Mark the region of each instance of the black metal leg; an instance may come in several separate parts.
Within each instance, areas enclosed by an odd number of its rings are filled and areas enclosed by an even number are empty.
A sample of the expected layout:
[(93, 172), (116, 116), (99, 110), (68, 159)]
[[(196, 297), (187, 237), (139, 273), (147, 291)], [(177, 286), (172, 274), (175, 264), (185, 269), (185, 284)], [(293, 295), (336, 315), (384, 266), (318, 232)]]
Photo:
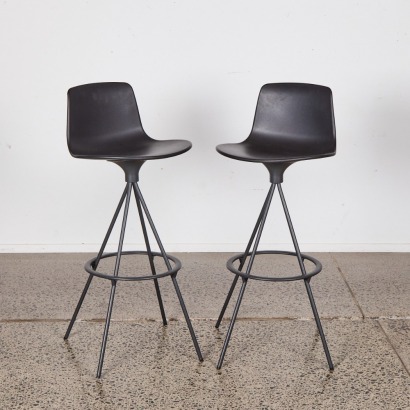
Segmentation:
[[(276, 184), (271, 184), (271, 187), (268, 193), (267, 198), (265, 202), (256, 237), (253, 249), (246, 270), (246, 274), (250, 274), (259, 244), (270, 206), (275, 188)], [(242, 286), (237, 300), (224, 343), (217, 366), (218, 371), (222, 366), (226, 352), (231, 336), (233, 329), (239, 310), (240, 306), (247, 283), (247, 278), (243, 278)]]
[(105, 352), (107, 341), (111, 318), (113, 306), (116, 287), (116, 281), (112, 281), (112, 285), (110, 295), (106, 319), (101, 347), (98, 366), (97, 371), (96, 377), (99, 378), (101, 377), (102, 369), (104, 360)]
[[(243, 297), (247, 283), (247, 279), (243, 279), (243, 282), (240, 291), (233, 313), (227, 333), (221, 353), (219, 359), (217, 366), (217, 369), (220, 370), (222, 366), (227, 348), (230, 340), (233, 329), (239, 310)], [(238, 278), (238, 276), (235, 277)]]
[[(222, 308), (217, 321), (214, 327), (218, 329), (223, 318), (227, 307), (237, 283), (239, 278), (239, 275), (235, 275), (235, 277), (232, 283)], [(239, 269), (240, 270), (241, 270), (243, 266), (242, 262), (241, 260), (241, 265)]]
[[(159, 236), (152, 219), (145, 202), (141, 192), (137, 183), (134, 183), (134, 188), (141, 203), (143, 209), (148, 221), (157, 243), (159, 247), (165, 263), (168, 269), (172, 269), (171, 265)], [(200, 361), (203, 361), (203, 359), (196, 336), (184, 302), (178, 284), (176, 280), (176, 275), (172, 275), (172, 279), (177, 295), (187, 323), (196, 352)]]
[[(316, 306), (311, 288), (309, 279), (305, 279), (304, 281), (307, 292), (316, 323), (321, 339), (322, 343), (325, 353), (328, 364), (330, 370), (334, 370), (334, 366), (330, 354), (320, 319)], [(286, 217), (288, 225), (297, 256), (302, 275), (306, 275), (306, 270), (301, 254), (295, 233), (288, 209), (286, 203), (282, 189), (280, 184), (278, 184), (278, 188), (282, 204)]]
[(328, 364), (330, 370), (334, 370), (334, 366), (331, 357), (330, 352), (328, 347), (323, 329), (321, 323), (314, 299), (310, 284), (308, 280), (304, 281), (308, 295), (311, 306), (314, 316), (317, 327), (320, 335), (323, 347), (326, 357)]
[[(124, 190), (111, 222), (108, 229), (97, 257), (95, 264), (95, 269), (97, 269), (100, 259), (104, 251), (106, 245), (116, 221), (123, 204), (125, 198), (127, 193), (127, 186)], [(65, 341), (69, 336), (71, 331), (81, 307), (87, 293), (93, 277), (94, 276), (90, 274), (86, 284), (84, 288), (80, 298), (65, 334), (64, 339)]]
[[(101, 348), (99, 362), (97, 372), (97, 378), (100, 378), (102, 370), (104, 359), (110, 323), (113, 306), (114, 299), (116, 287), (116, 280), (112, 280), (112, 284), (108, 308), (107, 313), (105, 326), (103, 334), (103, 338)], [(132, 187), (132, 183), (127, 183), (126, 199), (125, 203), (124, 212), (121, 230), (120, 237), (116, 259), (114, 271), (114, 276), (118, 276), (120, 266), (121, 256), (122, 251), (129, 208)]]
[(75, 310), (68, 327), (64, 336), (64, 340), (67, 340), (69, 336), (76, 319), (83, 302), (87, 293), (93, 277), (94, 276), (90, 274), (87, 281)]
[(176, 275), (172, 275), (172, 281), (174, 285), (180, 304), (187, 324), (193, 343), (199, 360), (202, 363), (203, 359), (197, 339), (187, 310), (178, 284), (176, 279)]
[[(258, 218), (251, 236), (245, 251), (243, 257), (240, 262), (239, 271), (241, 271), (245, 263), (246, 259), (255, 237), (257, 231), (260, 225), (261, 219), (268, 202), (270, 192), (268, 192), (264, 203)], [(224, 316), (225, 312), (230, 300), (237, 283), (239, 277), (240, 276), (236, 275), (233, 281), (220, 313), (217, 321), (215, 325), (216, 328), (219, 328), (221, 322)]]
[[(152, 254), (146, 227), (143, 213), (135, 184), (133, 184), (134, 193), (137, 205), (140, 220), (145, 242), (149, 260), (150, 265), (152, 274), (156, 276), (156, 271), (154, 263), (154, 259)], [(165, 327), (167, 325), (167, 321), (162, 299), (159, 286), (158, 280), (154, 278), (154, 283), (161, 314), (162, 320)]]
[(116, 209), (115, 213), (105, 237), (104, 238), (102, 245), (96, 259), (94, 269), (97, 269), (99, 263), (102, 255), (105, 249), (107, 243), (117, 219), (125, 199), (128, 193), (128, 186), (127, 184), (124, 190), (119, 203)]
[(159, 247), (165, 263), (167, 267), (167, 269), (172, 269), (171, 265), (168, 258), (164, 248), (154, 224), (146, 204), (141, 192), (137, 183), (134, 183), (134, 188), (141, 203), (143, 209), (147, 218), (152, 231)]

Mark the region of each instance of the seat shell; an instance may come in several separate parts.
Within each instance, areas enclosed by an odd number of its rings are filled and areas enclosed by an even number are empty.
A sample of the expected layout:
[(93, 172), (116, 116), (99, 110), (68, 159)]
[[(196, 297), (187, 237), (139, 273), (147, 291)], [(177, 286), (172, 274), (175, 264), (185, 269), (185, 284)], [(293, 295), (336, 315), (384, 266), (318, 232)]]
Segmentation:
[(253, 126), (250, 134), (247, 139), (240, 143), (232, 143), (217, 145), (216, 150), (223, 155), (238, 160), (263, 163), (270, 169), (282, 170), (282, 174), (289, 165), (297, 161), (333, 156), (336, 152), (336, 136), (332, 96), (330, 88), (318, 85), (299, 83), (275, 83), (264, 85), (261, 89), (257, 104)]
[(148, 136), (143, 129), (133, 89), (129, 84), (117, 82), (83, 84), (69, 89), (68, 98), (67, 141), (70, 154), (75, 158), (100, 159), (113, 161), (134, 160), (143, 161), (171, 157), (181, 154), (189, 150), (193, 146), (188, 140), (156, 140)]

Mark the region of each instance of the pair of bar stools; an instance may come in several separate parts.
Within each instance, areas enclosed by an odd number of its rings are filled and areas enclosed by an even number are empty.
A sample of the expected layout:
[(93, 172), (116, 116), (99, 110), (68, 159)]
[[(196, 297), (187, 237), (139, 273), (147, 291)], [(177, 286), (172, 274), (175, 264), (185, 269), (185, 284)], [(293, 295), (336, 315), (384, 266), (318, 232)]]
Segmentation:
[[(134, 94), (131, 86), (125, 83), (94, 83), (71, 88), (68, 92), (68, 145), (71, 155), (78, 158), (101, 159), (113, 162), (121, 167), (125, 173), (126, 186), (97, 256), (86, 263), (85, 268), (89, 276), (64, 338), (68, 338), (94, 275), (111, 281), (111, 289), (97, 373), (97, 378), (101, 376), (117, 281), (132, 281), (153, 280), (164, 326), (167, 322), (161, 296), (158, 279), (170, 276), (176, 291), (199, 361), (203, 359), (176, 277), (182, 263), (177, 258), (166, 253), (138, 185), (139, 171), (145, 161), (170, 157), (184, 153), (191, 148), (191, 142), (183, 140), (154, 140), (145, 133), (142, 126)], [(243, 296), (249, 279), (277, 282), (303, 280), (305, 285), (329, 366), (333, 371), (333, 365), (310, 286), (310, 279), (321, 271), (322, 265), (318, 260), (300, 252), (282, 189), (284, 171), (292, 164), (298, 161), (333, 156), (336, 148), (335, 130), (331, 90), (324, 86), (296, 83), (265, 84), (260, 91), (252, 130), (248, 138), (240, 143), (218, 145), (217, 150), (220, 154), (238, 160), (260, 163), (266, 166), (270, 174), (270, 188), (245, 251), (228, 260), (227, 267), (235, 276), (216, 324), (218, 329), (239, 278), (243, 280), (217, 366), (221, 368)], [(274, 192), (277, 187), (296, 252), (274, 251), (257, 251)], [(300, 275), (286, 277), (272, 277), (251, 275), (252, 267), (256, 256), (261, 254), (279, 254), (296, 256), (300, 269)], [(146, 247), (145, 251), (122, 251), (129, 207), (132, 193), (134, 194)], [(149, 260), (151, 275), (133, 277), (120, 275), (121, 256), (130, 254), (146, 255)], [(118, 248), (116, 253), (103, 253), (123, 204), (124, 210)], [(98, 267), (101, 259), (115, 257), (114, 273), (110, 275), (98, 272)], [(151, 229), (160, 251), (152, 252), (147, 230), (146, 219)], [(163, 258), (167, 270), (158, 274), (154, 262), (155, 257)], [(304, 260), (312, 261), (315, 267), (311, 272), (307, 272)]]

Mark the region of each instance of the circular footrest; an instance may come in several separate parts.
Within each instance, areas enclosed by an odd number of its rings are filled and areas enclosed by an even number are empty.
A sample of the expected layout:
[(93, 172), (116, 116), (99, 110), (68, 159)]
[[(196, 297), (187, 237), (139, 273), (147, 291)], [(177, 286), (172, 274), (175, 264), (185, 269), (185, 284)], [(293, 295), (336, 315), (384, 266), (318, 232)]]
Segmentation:
[[(95, 262), (97, 261), (97, 257), (94, 258), (87, 261), (84, 267), (86, 271), (92, 275), (105, 279), (117, 281), (137, 281), (152, 280), (157, 279), (176, 274), (181, 268), (181, 262), (176, 257), (166, 254), (167, 258), (172, 262), (174, 266), (169, 270), (165, 272), (159, 273), (154, 275), (152, 274), (145, 276), (118, 276), (110, 275), (99, 272), (95, 270)], [(148, 257), (148, 252), (144, 251), (125, 251), (121, 252), (121, 256), (126, 255), (147, 255)], [(111, 253), (106, 253), (101, 256), (100, 260), (107, 258), (113, 257), (117, 257), (118, 252)], [(153, 257), (163, 257), (162, 253), (156, 252), (151, 252)]]
[[(305, 280), (310, 278), (318, 274), (322, 269), (322, 264), (316, 259), (310, 256), (305, 254), (301, 254), (302, 261), (307, 260), (311, 261), (315, 266), (313, 270), (305, 275), (299, 274), (301, 275), (286, 277), (274, 277), (260, 276), (248, 274), (240, 271), (232, 265), (238, 260), (242, 258), (246, 254), (242, 253), (234, 256), (228, 260), (226, 266), (231, 272), (244, 278), (265, 281), (280, 282), (284, 282), (300, 280)], [(297, 256), (296, 252), (280, 251), (257, 251), (255, 255), (268, 254), (275, 254), (293, 256)], [(247, 257), (251, 255), (251, 251), (247, 255)]]

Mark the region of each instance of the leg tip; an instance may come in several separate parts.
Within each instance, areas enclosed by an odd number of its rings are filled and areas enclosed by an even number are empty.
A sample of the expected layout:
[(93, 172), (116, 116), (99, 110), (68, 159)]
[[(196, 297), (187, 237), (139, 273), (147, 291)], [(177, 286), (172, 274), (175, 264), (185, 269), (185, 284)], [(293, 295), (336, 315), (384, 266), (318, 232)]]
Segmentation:
[(197, 356), (199, 361), (200, 362), (202, 363), (204, 361), (201, 351), (198, 349), (200, 348), (196, 349)]

